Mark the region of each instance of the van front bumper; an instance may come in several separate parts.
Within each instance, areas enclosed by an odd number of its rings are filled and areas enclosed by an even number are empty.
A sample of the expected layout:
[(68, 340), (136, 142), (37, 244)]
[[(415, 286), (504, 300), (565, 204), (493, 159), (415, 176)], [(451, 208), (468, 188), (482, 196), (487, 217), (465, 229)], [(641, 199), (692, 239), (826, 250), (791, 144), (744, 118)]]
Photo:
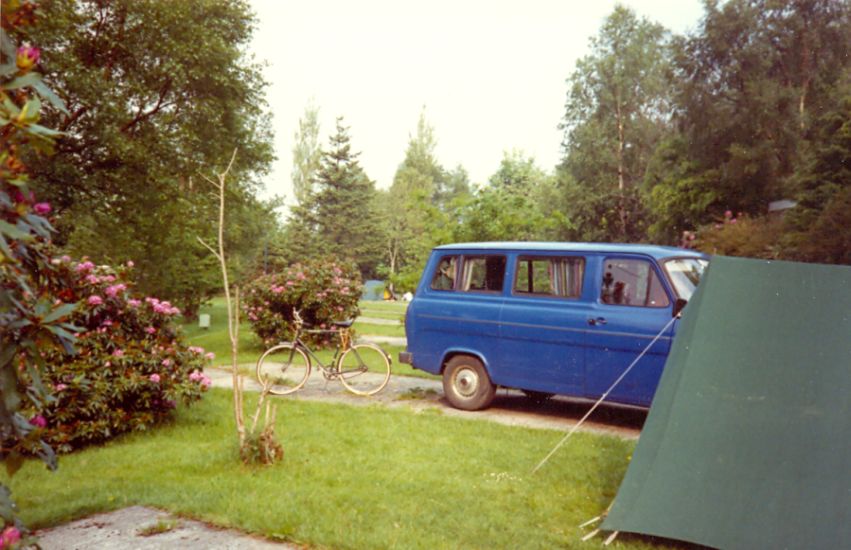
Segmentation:
[(412, 353), (408, 352), (400, 352), (399, 355), (399, 362), (401, 363), (413, 365), (413, 358)]

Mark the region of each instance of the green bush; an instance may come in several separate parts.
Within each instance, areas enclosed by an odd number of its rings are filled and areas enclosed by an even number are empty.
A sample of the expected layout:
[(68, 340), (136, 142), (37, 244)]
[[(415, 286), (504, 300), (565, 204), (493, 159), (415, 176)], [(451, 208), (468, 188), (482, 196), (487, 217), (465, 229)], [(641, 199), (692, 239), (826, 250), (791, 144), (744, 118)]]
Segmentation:
[[(252, 282), (245, 293), (243, 309), (254, 331), (266, 345), (291, 339), (293, 335), (293, 312), (297, 309), (308, 327), (316, 329), (330, 328), (333, 321), (355, 317), (359, 314), (358, 303), (362, 290), (362, 285), (359, 273), (353, 264), (343, 264), (330, 260), (316, 260), (290, 266), (281, 272), (261, 277)], [(328, 343), (331, 335), (307, 333), (302, 337), (311, 344), (322, 345)]]
[(697, 233), (697, 240), (695, 247), (701, 251), (715, 255), (721, 255), (767, 259), (776, 259), (782, 256), (781, 242), (783, 223), (780, 218), (764, 217), (752, 218), (746, 215), (740, 214), (735, 218), (731, 211), (727, 211), (724, 218), (714, 224), (701, 228)]
[(173, 319), (180, 311), (170, 304), (151, 297), (136, 299), (129, 294), (133, 285), (128, 276), (132, 269), (132, 263), (118, 270), (105, 266), (95, 266), (90, 262), (72, 263), (70, 258), (65, 256), (52, 262), (66, 280), (61, 299), (80, 304), (69, 320), (82, 331), (77, 335), (75, 356), (47, 349), (43, 354), (45, 362), (44, 383), (53, 390), (53, 400), (39, 411), (33, 410), (31, 423), (42, 428), (42, 438), (62, 453), (114, 437), (124, 432), (147, 429), (169, 417), (179, 400), (186, 403), (199, 399), (211, 382), (200, 370), (212, 357), (201, 348), (186, 346)]

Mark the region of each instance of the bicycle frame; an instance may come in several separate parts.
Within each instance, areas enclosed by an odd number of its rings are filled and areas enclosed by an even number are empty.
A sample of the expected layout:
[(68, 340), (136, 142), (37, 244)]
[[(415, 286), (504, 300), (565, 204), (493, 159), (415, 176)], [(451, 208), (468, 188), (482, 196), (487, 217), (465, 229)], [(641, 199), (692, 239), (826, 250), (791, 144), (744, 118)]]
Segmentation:
[[(326, 380), (334, 380), (340, 377), (344, 374), (340, 368), (339, 361), (341, 354), (351, 347), (351, 340), (349, 336), (347, 328), (331, 329), (304, 329), (298, 324), (293, 340), (291, 342), (295, 348), (299, 348), (307, 354), (311, 362), (311, 365), (316, 365), (320, 370)], [(324, 334), (334, 333), (339, 335), (333, 357), (329, 364), (324, 364), (318, 356), (300, 337), (303, 333)]]

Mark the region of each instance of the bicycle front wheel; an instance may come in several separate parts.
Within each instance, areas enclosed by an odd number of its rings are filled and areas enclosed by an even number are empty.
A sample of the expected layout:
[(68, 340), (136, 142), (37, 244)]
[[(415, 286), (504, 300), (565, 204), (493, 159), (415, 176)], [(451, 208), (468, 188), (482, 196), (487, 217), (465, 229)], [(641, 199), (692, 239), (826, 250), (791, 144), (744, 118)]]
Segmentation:
[(367, 396), (372, 395), (382, 390), (388, 383), (390, 376), (390, 359), (381, 348), (373, 344), (357, 344), (345, 351), (338, 360), (339, 378), (346, 389), (355, 394)]
[(270, 394), (283, 395), (292, 393), (303, 387), (309, 377), (311, 369), (311, 364), (309, 359), (302, 349), (292, 344), (280, 344), (269, 349), (259, 359), (256, 366), (256, 375), (258, 382), (262, 385), (268, 385)]

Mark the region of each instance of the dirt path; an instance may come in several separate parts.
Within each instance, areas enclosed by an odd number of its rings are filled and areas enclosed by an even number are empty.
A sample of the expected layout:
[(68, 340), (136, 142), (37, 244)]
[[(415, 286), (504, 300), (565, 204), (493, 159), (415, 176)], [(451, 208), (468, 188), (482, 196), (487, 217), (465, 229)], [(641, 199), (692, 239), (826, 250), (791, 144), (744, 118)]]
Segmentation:
[[(500, 389), (491, 407), (482, 411), (461, 411), (450, 406), (443, 396), (442, 382), (438, 379), (429, 379), (393, 375), (384, 391), (370, 397), (360, 397), (348, 393), (339, 382), (334, 381), (326, 383), (320, 373), (313, 372), (305, 387), (291, 395), (274, 397), (278, 399), (289, 399), (342, 402), (358, 406), (380, 403), (388, 407), (421, 410), (432, 407), (440, 409), (444, 415), (538, 429), (569, 430), (593, 405), (591, 401), (556, 397), (541, 405), (532, 404), (520, 391)], [(604, 405), (599, 408), (580, 429), (584, 431), (614, 435), (629, 439), (637, 439), (646, 416), (646, 411), (635, 408)], [(207, 368), (206, 372), (216, 387), (231, 388), (232, 377), (229, 371), (219, 368)], [(246, 390), (259, 391), (259, 385), (255, 380), (246, 377), (244, 381)]]

